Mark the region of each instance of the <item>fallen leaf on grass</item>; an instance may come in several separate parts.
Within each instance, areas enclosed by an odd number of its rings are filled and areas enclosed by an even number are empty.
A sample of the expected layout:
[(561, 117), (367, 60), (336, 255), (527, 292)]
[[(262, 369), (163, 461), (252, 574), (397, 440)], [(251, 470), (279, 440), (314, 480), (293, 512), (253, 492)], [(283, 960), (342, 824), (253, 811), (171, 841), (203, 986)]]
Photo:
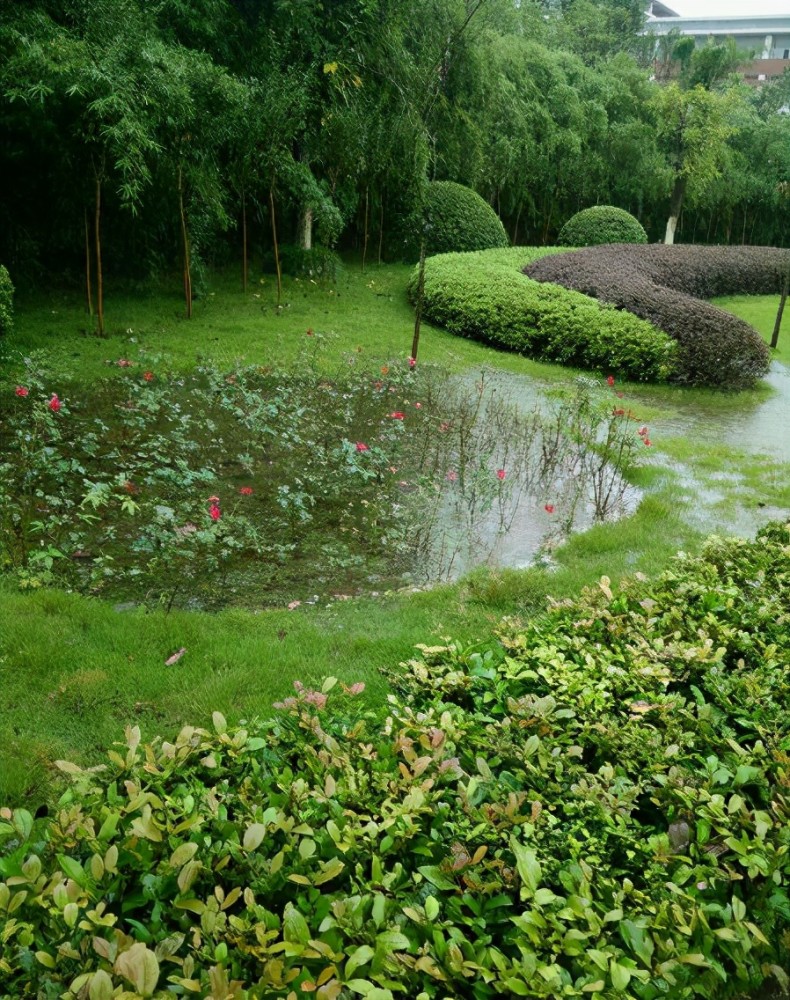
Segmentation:
[(181, 658), (186, 652), (186, 648), (183, 647), (173, 654), (165, 661), (165, 665), (171, 666), (178, 662)]

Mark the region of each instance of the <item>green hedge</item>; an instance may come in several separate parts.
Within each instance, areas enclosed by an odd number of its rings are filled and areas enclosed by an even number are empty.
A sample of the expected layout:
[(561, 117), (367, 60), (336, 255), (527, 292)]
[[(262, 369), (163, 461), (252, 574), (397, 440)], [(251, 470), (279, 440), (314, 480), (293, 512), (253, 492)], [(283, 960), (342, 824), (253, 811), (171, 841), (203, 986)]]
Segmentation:
[(45, 822), (22, 810), (0, 812), (0, 997), (35, 997), (280, 997), (493, 1000), (498, 997), (632, 997), (645, 1000), (730, 997), (756, 987), (771, 975), (786, 987), (790, 937), (790, 678), (790, 532), (775, 524), (753, 541), (710, 539), (699, 558), (682, 557), (656, 582), (632, 581), (615, 588), (605, 576), (596, 587), (528, 624), (504, 622), (497, 643), (429, 646), (391, 675), (397, 692), (376, 711), (363, 708), (358, 689), (327, 681), (320, 692), (299, 686), (272, 722), (231, 729), (217, 712), (210, 729), (185, 728), (174, 741), (144, 747), (132, 726), (102, 772), (61, 764), (73, 783)]
[(558, 245), (568, 247), (584, 247), (612, 243), (646, 244), (648, 240), (647, 233), (637, 219), (628, 212), (613, 206), (594, 206), (577, 213), (568, 220), (562, 228), (558, 237)]
[[(544, 256), (563, 252), (557, 249), (520, 247), (473, 253), (440, 255), (426, 260), (424, 316), (458, 335), (473, 338), (530, 356), (583, 368), (605, 371), (638, 381), (663, 381), (673, 372), (675, 345), (667, 335), (626, 312), (603, 306), (586, 296), (532, 280), (521, 273), (522, 268)], [(410, 295), (415, 295), (417, 276), (415, 269), (410, 282)]]
[(13, 302), (14, 288), (9, 274), (5, 266), (0, 265), (0, 335), (11, 332), (13, 325)]
[(743, 320), (702, 300), (722, 294), (778, 294), (782, 275), (790, 266), (790, 250), (762, 247), (673, 246), (655, 245), (647, 246), (595, 246), (531, 264), (527, 270), (530, 277), (584, 293), (643, 318), (673, 337), (678, 344), (676, 380), (691, 384), (726, 388), (748, 386), (767, 372), (770, 358), (768, 349), (759, 334)]
[(426, 232), (426, 249), (428, 254), (469, 251), (508, 247), (509, 241), (501, 221), (489, 204), (473, 190), (453, 182), (439, 181), (428, 184), (425, 210)]

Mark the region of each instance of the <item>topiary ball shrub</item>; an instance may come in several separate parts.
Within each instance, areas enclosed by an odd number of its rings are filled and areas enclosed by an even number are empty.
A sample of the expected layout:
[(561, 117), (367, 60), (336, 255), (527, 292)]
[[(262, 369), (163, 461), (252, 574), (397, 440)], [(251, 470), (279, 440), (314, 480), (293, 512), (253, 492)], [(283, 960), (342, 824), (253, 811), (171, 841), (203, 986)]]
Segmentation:
[(10, 332), (13, 326), (13, 300), (14, 288), (9, 275), (8, 271), (5, 266), (0, 265), (0, 335)]
[(647, 233), (636, 218), (624, 210), (611, 206), (595, 206), (576, 213), (567, 221), (560, 232), (557, 242), (559, 246), (584, 247), (612, 243), (646, 244), (648, 240)]
[(500, 219), (483, 198), (471, 189), (453, 182), (439, 181), (428, 185), (425, 209), (426, 234), (426, 253), (431, 254), (458, 251), (469, 251), (508, 247), (508, 238)]

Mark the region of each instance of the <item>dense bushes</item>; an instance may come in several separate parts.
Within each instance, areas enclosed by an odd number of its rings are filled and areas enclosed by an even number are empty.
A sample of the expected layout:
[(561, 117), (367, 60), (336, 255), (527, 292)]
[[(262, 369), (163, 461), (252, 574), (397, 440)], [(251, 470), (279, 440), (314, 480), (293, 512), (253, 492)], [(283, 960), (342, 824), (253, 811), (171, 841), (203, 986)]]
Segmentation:
[(215, 712), (212, 730), (185, 728), (174, 741), (143, 748), (132, 726), (104, 772), (60, 764), (74, 783), (47, 820), (36, 824), (26, 810), (0, 811), (0, 997), (111, 996), (166, 997), (175, 994), (256, 998), (314, 993), (321, 1000), (358, 995), (374, 1000), (410, 997), (485, 1000), (503, 995), (541, 997), (627, 994), (645, 1000), (734, 995), (773, 974), (786, 986), (790, 919), (790, 719), (788, 715), (790, 638), (790, 533), (776, 524), (755, 541), (710, 539), (700, 558), (681, 557), (657, 582), (626, 581), (616, 593), (608, 579), (527, 626), (507, 621), (497, 642), (467, 650), (456, 644), (428, 647), (392, 676), (398, 693), (375, 712), (361, 705), (358, 689), (327, 681), (319, 692), (298, 686), (273, 722), (234, 730)]
[[(439, 255), (426, 261), (424, 312), (427, 318), (458, 335), (474, 338), (524, 354), (579, 367), (611, 371), (637, 381), (664, 381), (673, 369), (675, 345), (669, 337), (631, 314), (600, 305), (587, 297), (533, 281), (519, 272), (526, 264), (548, 254), (559, 254), (557, 249), (519, 248), (476, 253)], [(416, 286), (416, 271), (409, 288), (413, 296)]]
[(594, 206), (577, 213), (568, 220), (560, 231), (557, 242), (559, 246), (576, 247), (584, 247), (612, 243), (647, 244), (647, 234), (637, 219), (629, 213), (613, 206)]
[(0, 265), (0, 335), (10, 332), (13, 325), (13, 300), (14, 288), (9, 273), (5, 266)]
[(509, 242), (502, 223), (492, 208), (474, 190), (453, 182), (439, 181), (428, 185), (425, 208), (426, 234), (426, 251), (430, 254), (459, 251), (469, 251), (507, 247)]
[(790, 251), (771, 248), (650, 245), (645, 247), (594, 247), (535, 262), (525, 272), (538, 281), (551, 282), (613, 304), (648, 321), (678, 341), (678, 365), (674, 378), (685, 383), (726, 387), (747, 386), (767, 371), (770, 352), (756, 331), (744, 321), (700, 300), (724, 294), (762, 294), (778, 292), (780, 274), (789, 267)]

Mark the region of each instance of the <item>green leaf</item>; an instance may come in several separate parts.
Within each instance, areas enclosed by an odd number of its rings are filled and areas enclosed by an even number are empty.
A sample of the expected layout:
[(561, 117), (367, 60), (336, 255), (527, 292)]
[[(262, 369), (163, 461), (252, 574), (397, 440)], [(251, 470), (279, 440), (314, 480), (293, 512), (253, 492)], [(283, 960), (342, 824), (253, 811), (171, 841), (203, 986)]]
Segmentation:
[(535, 851), (526, 847), (518, 842), (515, 838), (511, 836), (510, 845), (516, 859), (517, 869), (524, 885), (533, 893), (539, 886), (542, 876), (542, 871)]
[(151, 997), (155, 991), (159, 976), (159, 965), (154, 952), (147, 949), (145, 945), (138, 942), (126, 951), (120, 954), (115, 963), (115, 970), (132, 984), (137, 992), (144, 998)]
[(432, 922), (438, 917), (440, 910), (440, 905), (438, 900), (433, 896), (429, 896), (425, 901), (424, 908), (427, 919)]
[(613, 986), (616, 990), (623, 991), (627, 988), (631, 978), (631, 973), (629, 969), (611, 959), (609, 970)]
[(308, 925), (304, 917), (299, 910), (296, 909), (290, 901), (286, 905), (283, 916), (283, 937), (285, 941), (300, 944), (307, 944), (311, 937)]
[(169, 863), (172, 868), (179, 868), (192, 859), (197, 852), (198, 848), (197, 844), (193, 842), (188, 842), (180, 845), (174, 851), (171, 856)]
[(376, 950), (382, 952), (386, 955), (399, 951), (409, 951), (411, 944), (410, 939), (402, 933), (394, 930), (389, 930), (376, 935)]
[(266, 828), (265, 824), (259, 823), (254, 823), (246, 828), (243, 839), (243, 846), (245, 851), (250, 852), (254, 851), (259, 847), (263, 840), (266, 832)]
[(59, 866), (66, 876), (74, 881), (83, 888), (87, 888), (91, 882), (89, 878), (78, 861), (66, 855), (58, 855), (57, 858)]
[(356, 970), (369, 963), (374, 956), (375, 953), (373, 948), (367, 945), (359, 946), (348, 958), (345, 967), (345, 976), (350, 979)]
[(456, 884), (442, 872), (440, 868), (436, 866), (419, 866), (417, 870), (422, 874), (425, 879), (437, 888), (447, 891), (454, 891), (458, 888)]

